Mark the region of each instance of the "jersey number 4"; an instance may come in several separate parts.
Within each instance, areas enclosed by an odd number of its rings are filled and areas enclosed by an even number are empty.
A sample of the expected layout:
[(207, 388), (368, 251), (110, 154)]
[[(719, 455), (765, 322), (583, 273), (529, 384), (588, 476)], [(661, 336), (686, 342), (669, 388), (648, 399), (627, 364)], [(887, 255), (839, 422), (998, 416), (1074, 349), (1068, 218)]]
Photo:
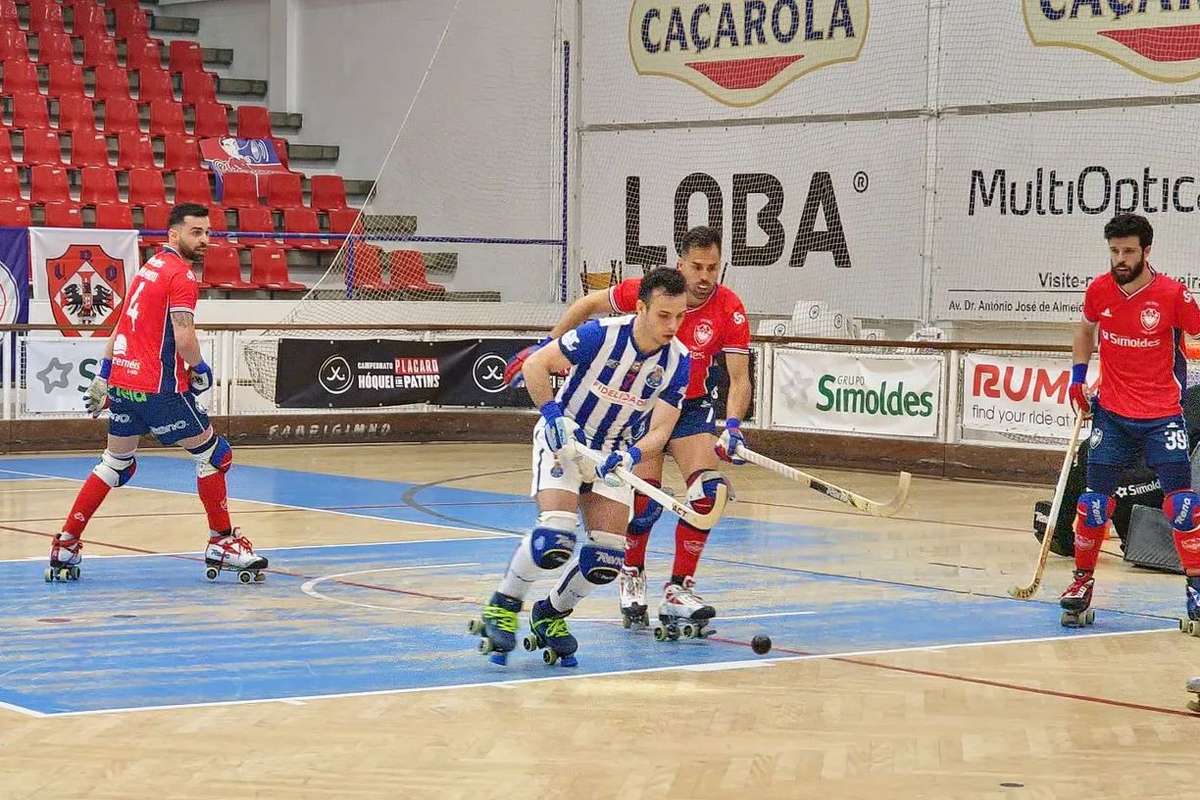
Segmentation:
[(138, 302), (140, 296), (146, 284), (144, 282), (140, 283), (130, 299), (127, 315), (131, 322), (130, 329), (132, 331), (136, 329), (136, 324), (139, 313)]

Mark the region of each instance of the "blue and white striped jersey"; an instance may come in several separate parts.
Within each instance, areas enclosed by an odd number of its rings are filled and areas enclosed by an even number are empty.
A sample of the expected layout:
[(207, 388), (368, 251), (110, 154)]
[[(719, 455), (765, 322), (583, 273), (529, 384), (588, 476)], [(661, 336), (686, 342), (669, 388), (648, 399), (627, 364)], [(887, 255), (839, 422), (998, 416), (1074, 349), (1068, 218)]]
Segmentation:
[(681, 406), (689, 379), (690, 359), (686, 348), (676, 339), (653, 353), (640, 353), (633, 340), (634, 315), (589, 321), (559, 338), (559, 348), (574, 367), (556, 397), (567, 415), (581, 427), (591, 448), (603, 452), (628, 447), (644, 434), (656, 401), (660, 399), (676, 407)]

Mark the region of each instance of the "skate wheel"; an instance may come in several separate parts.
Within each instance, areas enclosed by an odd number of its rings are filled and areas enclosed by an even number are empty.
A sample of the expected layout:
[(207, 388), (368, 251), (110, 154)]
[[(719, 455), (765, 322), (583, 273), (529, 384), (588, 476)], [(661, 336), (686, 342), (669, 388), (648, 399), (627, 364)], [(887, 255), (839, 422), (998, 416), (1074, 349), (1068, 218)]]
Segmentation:
[(467, 632), (472, 635), (479, 635), (482, 631), (482, 624), (480, 620), (476, 619), (470, 619), (467, 623)]
[(623, 628), (628, 629), (632, 628), (633, 621), (631, 617), (627, 616), (623, 616), (622, 623)]
[(672, 624), (667, 626), (666, 631), (667, 636), (670, 640), (674, 641), (678, 639), (680, 634), (679, 630), (676, 626)]
[(70, 568), (71, 572), (71, 576), (73, 580), (79, 580), (81, 575), (81, 570), (79, 566), (75, 566)]
[(1189, 619), (1182, 619), (1180, 622), (1180, 630), (1187, 635), (1196, 636), (1200, 637), (1200, 622)]
[(53, 582), (54, 578), (54, 572), (52, 568), (48, 567), (44, 571), (44, 578), (45, 582)]
[(57, 576), (58, 580), (65, 582), (71, 580), (72, 576), (71, 569), (66, 567), (62, 567), (64, 568), (59, 569)]
[(696, 632), (691, 624), (684, 624), (680, 629), (680, 635), (684, 638), (693, 638)]
[(254, 583), (260, 583), (266, 581), (266, 574), (263, 572), (254, 572)]
[(560, 663), (562, 667), (569, 668), (578, 667), (578, 662), (574, 655), (562, 656)]
[(215, 567), (210, 566), (206, 568), (205, 573), (205, 578), (210, 581), (214, 581), (218, 578), (219, 570)]
[(493, 649), (492, 643), (490, 639), (484, 637), (479, 640), (477, 647), (479, 653), (485, 655), (491, 653)]
[(660, 625), (655, 625), (653, 629), (653, 636), (656, 641), (664, 641), (666, 638), (666, 631), (664, 627)]
[(245, 584), (249, 584), (253, 579), (253, 574), (247, 571), (242, 571), (238, 573), (238, 579), (240, 583)]
[(559, 657), (555, 651), (551, 649), (544, 649), (542, 655), (543, 660), (546, 665), (553, 665), (557, 662)]
[(1094, 623), (1095, 615), (1095, 611), (1092, 609), (1088, 609), (1085, 614), (1083, 618), (1083, 625), (1091, 625)]
[(524, 637), (522, 641), (523, 646), (526, 651), (532, 652), (539, 648), (539, 643), (534, 635), (531, 634)]

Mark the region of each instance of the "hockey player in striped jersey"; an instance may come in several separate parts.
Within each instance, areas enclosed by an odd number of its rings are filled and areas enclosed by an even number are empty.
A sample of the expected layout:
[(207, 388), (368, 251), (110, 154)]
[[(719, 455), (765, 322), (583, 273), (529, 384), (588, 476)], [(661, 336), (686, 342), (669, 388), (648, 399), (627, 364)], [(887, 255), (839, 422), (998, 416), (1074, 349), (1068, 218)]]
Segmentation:
[[(519, 611), (534, 582), (566, 568), (550, 594), (532, 605), (527, 649), (545, 648), (544, 660), (574, 667), (577, 642), (564, 621), (579, 601), (598, 586), (615, 581), (623, 564), (626, 526), (632, 510), (633, 490), (611, 474), (618, 466), (630, 469), (645, 456), (655, 456), (665, 445), (677, 421), (689, 379), (690, 356), (675, 337), (686, 311), (685, 280), (676, 270), (657, 269), (641, 280), (635, 314), (588, 322), (561, 335), (526, 360), (522, 368), (528, 392), (542, 414), (533, 434), (532, 489), (540, 510), (534, 529), (521, 540), (497, 589), (471, 628), (483, 632), (479, 649), (501, 665), (515, 645)], [(573, 452), (580, 445), (608, 456), (598, 467)], [(586, 539), (575, 555), (577, 510), (582, 512)], [(552, 372), (567, 372), (567, 379), (556, 395), (551, 384)]]

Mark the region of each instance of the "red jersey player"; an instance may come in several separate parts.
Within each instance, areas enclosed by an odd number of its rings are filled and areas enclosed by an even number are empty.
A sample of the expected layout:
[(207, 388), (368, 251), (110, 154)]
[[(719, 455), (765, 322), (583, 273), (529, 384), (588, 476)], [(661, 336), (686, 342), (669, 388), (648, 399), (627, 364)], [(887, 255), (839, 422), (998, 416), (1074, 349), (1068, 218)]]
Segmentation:
[[(1200, 495), (1193, 491), (1187, 428), (1182, 415), (1181, 398), (1186, 382), (1186, 365), (1182, 348), (1182, 333), (1200, 334), (1200, 306), (1180, 282), (1156, 271), (1147, 262), (1153, 240), (1153, 228), (1144, 217), (1123, 212), (1112, 219), (1103, 229), (1110, 251), (1110, 271), (1092, 281), (1086, 290), (1082, 318), (1074, 337), (1070, 400), (1077, 413), (1093, 415), (1085, 492), (1079, 497), (1075, 527), (1075, 578), (1060, 598), (1063, 625), (1074, 627), (1090, 624), (1094, 615), (1090, 610), (1096, 562), (1116, 503), (1112, 496), (1120, 473), (1144, 451), (1147, 464), (1157, 473), (1165, 498), (1163, 509), (1172, 526), (1176, 548), (1187, 576), (1186, 605), (1189, 620), (1200, 620)], [(1101, 383), (1098, 395), (1090, 401), (1085, 392), (1086, 372), (1098, 334)]]
[(193, 322), (199, 291), (191, 261), (203, 258), (209, 238), (208, 209), (196, 204), (180, 204), (171, 210), (167, 244), (140, 268), (130, 286), (118, 323), (109, 339), (99, 373), (85, 393), (85, 406), (94, 418), (109, 408), (107, 447), (81, 489), (63, 527), (52, 544), (46, 581), (78, 579), (81, 561), (82, 531), (112, 488), (124, 485), (135, 475), (137, 442), (142, 434), (151, 433), (164, 445), (178, 444), (191, 452), (196, 464), (198, 492), (208, 518), (210, 536), (205, 555), (208, 579), (215, 579), (222, 568), (238, 569), (240, 581), (263, 580), (267, 559), (254, 553), (251, 544), (230, 525), (225, 476), (233, 462), (230, 444), (214, 431), (196, 396), (212, 386), (212, 370), (203, 360)]
[[(729, 481), (718, 471), (718, 457), (735, 464), (746, 463), (735, 454), (737, 445), (744, 442), (739, 423), (749, 406), (752, 391), (749, 374), (749, 325), (743, 304), (733, 291), (718, 283), (721, 257), (721, 232), (706, 225), (688, 230), (680, 244), (677, 268), (684, 276), (687, 288), (687, 314), (676, 336), (689, 350), (692, 362), (690, 380), (681, 414), (666, 448), (686, 479), (688, 502), (702, 514), (711, 510), (718, 485)], [(674, 565), (659, 608), (659, 618), (665, 626), (686, 621), (703, 624), (715, 616), (715, 609), (694, 593), (694, 573), (709, 532), (678, 521)], [(644, 571), (646, 547), (651, 529), (663, 510), (660, 505), (637, 493), (627, 536), (625, 562), (619, 582), (622, 614), (630, 623), (648, 624)], [(633, 277), (605, 290), (588, 294), (571, 305), (550, 334), (552, 339), (572, 330), (591, 316), (614, 312), (631, 313), (635, 308), (640, 280)], [(724, 351), (730, 382), (724, 431), (717, 437), (712, 400), (716, 392), (710, 381), (713, 359)], [(635, 473), (655, 486), (661, 485), (663, 458), (661, 451), (635, 466)], [(510, 362), (506, 376), (519, 371), (521, 360), (535, 348), (529, 348)]]

